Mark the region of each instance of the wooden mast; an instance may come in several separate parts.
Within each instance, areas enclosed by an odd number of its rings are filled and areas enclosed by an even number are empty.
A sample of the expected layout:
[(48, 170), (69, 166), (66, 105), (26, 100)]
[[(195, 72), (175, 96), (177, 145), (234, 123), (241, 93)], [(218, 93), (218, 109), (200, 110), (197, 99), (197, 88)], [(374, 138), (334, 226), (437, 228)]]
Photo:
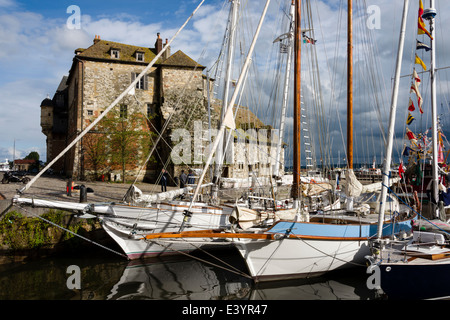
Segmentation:
[(300, 75), (301, 65), (301, 29), (300, 25), (301, 7), (301, 0), (295, 0), (295, 17), (294, 46), (295, 50), (294, 57), (294, 122), (293, 153), (294, 153), (293, 160), (293, 176), (292, 197), (296, 200), (298, 199), (300, 194), (299, 190), (300, 184), (301, 162), (301, 156), (300, 158), (301, 150), (300, 146), (301, 138), (300, 124), (301, 122), (301, 79)]
[(347, 169), (353, 169), (353, 52), (352, 39), (353, 35), (352, 30), (352, 0), (348, 0), (348, 32), (347, 55)]

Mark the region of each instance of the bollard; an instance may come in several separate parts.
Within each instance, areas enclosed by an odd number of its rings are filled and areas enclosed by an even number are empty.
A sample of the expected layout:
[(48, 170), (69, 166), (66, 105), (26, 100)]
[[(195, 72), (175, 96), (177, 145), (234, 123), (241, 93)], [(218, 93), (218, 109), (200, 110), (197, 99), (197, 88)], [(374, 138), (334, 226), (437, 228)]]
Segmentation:
[(67, 183), (67, 196), (72, 196), (73, 182), (72, 178), (70, 178)]
[(87, 188), (83, 185), (81, 185), (80, 188), (80, 201), (78, 202), (82, 203), (87, 202)]

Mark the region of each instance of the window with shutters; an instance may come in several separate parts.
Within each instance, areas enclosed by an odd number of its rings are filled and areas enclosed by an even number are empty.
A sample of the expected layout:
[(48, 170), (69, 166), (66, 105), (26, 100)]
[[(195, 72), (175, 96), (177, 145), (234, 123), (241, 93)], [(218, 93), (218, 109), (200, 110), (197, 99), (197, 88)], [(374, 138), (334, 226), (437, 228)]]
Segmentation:
[[(137, 89), (148, 90), (148, 77), (147, 75), (143, 75), (136, 84), (135, 88)], [(131, 82), (135, 81), (135, 80), (139, 74), (140, 73), (135, 73), (133, 72), (131, 76)]]
[(128, 116), (128, 110), (127, 105), (121, 105), (120, 108), (120, 118), (127, 118)]

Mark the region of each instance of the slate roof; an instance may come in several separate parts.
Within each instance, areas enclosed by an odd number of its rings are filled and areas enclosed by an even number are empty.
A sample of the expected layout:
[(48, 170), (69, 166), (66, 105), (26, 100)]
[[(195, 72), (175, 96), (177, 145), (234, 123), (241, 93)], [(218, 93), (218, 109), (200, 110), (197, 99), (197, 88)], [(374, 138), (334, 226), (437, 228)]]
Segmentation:
[[(93, 45), (86, 49), (80, 48), (75, 50), (77, 57), (90, 59), (114, 61), (126, 63), (134, 63), (147, 65), (157, 56), (156, 49), (131, 45), (105, 40), (96, 39)], [(179, 50), (165, 60), (161, 57), (156, 63), (164, 66), (183, 67), (195, 67), (203, 69), (206, 68), (199, 64), (180, 50)], [(144, 61), (136, 61), (136, 52), (140, 52), (144, 53)], [(111, 49), (117, 49), (120, 53), (118, 59), (111, 56)]]
[(184, 53), (180, 50), (177, 51), (177, 52), (173, 54), (165, 60), (162, 63), (163, 66), (167, 66), (186, 67), (196, 67), (204, 69), (205, 67), (199, 64)]
[[(86, 49), (79, 48), (75, 50), (78, 57), (81, 57), (95, 59), (116, 61), (125, 62), (132, 62), (136, 63), (147, 64), (151, 62), (154, 58), (156, 56), (155, 49), (151, 48), (137, 46), (125, 44), (120, 43), (106, 40), (98, 40), (92, 45)], [(111, 49), (119, 49), (120, 54), (118, 59), (111, 57)], [(136, 52), (144, 52), (144, 61), (136, 61)]]

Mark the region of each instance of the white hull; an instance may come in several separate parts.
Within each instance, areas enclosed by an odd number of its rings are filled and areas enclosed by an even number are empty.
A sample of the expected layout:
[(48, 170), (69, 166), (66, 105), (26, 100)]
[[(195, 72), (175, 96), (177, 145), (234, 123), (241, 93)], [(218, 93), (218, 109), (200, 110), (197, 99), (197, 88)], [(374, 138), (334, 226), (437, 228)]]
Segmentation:
[[(190, 252), (200, 248), (208, 247), (213, 244), (215, 245), (230, 244), (222, 241), (211, 243), (211, 239), (198, 239), (186, 241), (181, 240), (177, 240), (169, 242), (152, 242), (143, 240), (144, 236), (152, 233), (171, 232), (177, 232), (179, 231), (185, 217), (183, 213), (189, 206), (187, 202), (181, 202), (174, 202), (161, 204), (151, 210), (143, 207), (142, 212), (137, 211), (133, 213), (128, 212), (127, 219), (122, 218), (127, 212), (118, 212), (116, 217), (112, 216), (102, 218), (102, 225), (104, 229), (117, 243), (131, 260), (147, 257), (152, 257), (166, 255), (180, 254), (180, 252)], [(232, 212), (232, 208), (211, 206), (197, 202), (192, 208), (193, 214), (189, 221), (185, 223), (184, 228), (187, 231), (224, 228), (230, 225), (229, 218)]]
[[(185, 218), (184, 211), (189, 209), (190, 201), (172, 201), (156, 204), (150, 207), (143, 207), (120, 204), (99, 203), (101, 204), (78, 203), (59, 201), (51, 201), (39, 199), (15, 198), (14, 202), (18, 204), (75, 211), (79, 213), (81, 217), (90, 218), (100, 217), (103, 228), (116, 242), (130, 259), (155, 256), (176, 254), (180, 252), (189, 252), (212, 242), (209, 239), (205, 241), (199, 240), (191, 244), (184, 241), (175, 241), (168, 250), (165, 245), (160, 245), (142, 240), (147, 234), (166, 232), (179, 232)], [(192, 216), (184, 225), (184, 230), (188, 231), (225, 228), (230, 226), (229, 218), (233, 210), (231, 206), (214, 206), (199, 202), (195, 202), (191, 208)]]
[[(214, 241), (211, 239), (205, 239), (201, 238), (185, 240), (186, 239), (163, 240), (159, 241), (157, 240), (147, 241), (143, 240), (143, 235), (136, 234), (132, 235), (133, 229), (131, 228), (125, 228), (110, 221), (104, 220), (102, 225), (104, 229), (121, 248), (130, 260), (142, 259), (142, 258), (174, 255), (178, 255), (191, 252), (200, 249), (216, 248), (228, 247), (232, 245), (229, 241), (221, 240)], [(174, 232), (178, 231), (178, 229), (172, 231)], [(169, 230), (168, 232), (173, 232)]]
[(364, 256), (370, 253), (367, 241), (344, 240), (316, 240), (294, 239), (284, 239), (279, 241), (269, 240), (241, 240), (235, 243), (246, 262), (251, 276), (257, 281), (283, 280), (295, 278), (305, 278), (311, 276), (317, 276), (324, 273), (338, 269), (348, 267), (354, 267), (358, 265), (364, 265), (365, 261)]

